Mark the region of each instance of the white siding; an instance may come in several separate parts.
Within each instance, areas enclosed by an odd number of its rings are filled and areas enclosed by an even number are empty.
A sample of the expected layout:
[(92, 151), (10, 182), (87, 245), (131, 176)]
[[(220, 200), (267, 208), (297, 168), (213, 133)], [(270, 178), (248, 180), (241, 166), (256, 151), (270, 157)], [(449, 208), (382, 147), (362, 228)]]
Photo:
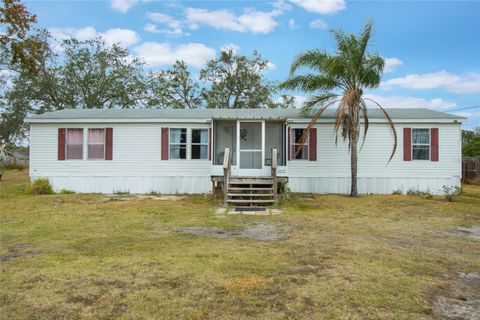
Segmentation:
[[(210, 160), (161, 160), (161, 127), (182, 128), (208, 128), (209, 124), (177, 124), (173, 123), (163, 124), (126, 124), (31, 124), (30, 133), (30, 174), (31, 178), (48, 177), (56, 191), (63, 189), (67, 189), (79, 192), (102, 192), (107, 193), (120, 192), (141, 193), (156, 192), (169, 194), (174, 193), (199, 193), (211, 191), (210, 173), (211, 165)], [(113, 127), (113, 160), (86, 160), (87, 146), (86, 140), (87, 128), (96, 127)], [(71, 160), (57, 161), (58, 129), (61, 127), (69, 128), (78, 127), (84, 128), (84, 160)], [(191, 138), (191, 130), (187, 130), (187, 147)], [(187, 148), (187, 159), (190, 159), (190, 149)]]
[[(358, 153), (358, 183), (359, 193), (391, 193), (399, 189), (404, 193), (410, 190), (427, 191), (433, 194), (440, 194), (442, 185), (453, 186), (460, 186), (461, 164), (461, 133), (459, 124), (413, 124), (404, 123), (396, 125), (398, 144), (396, 152), (391, 162), (387, 163), (393, 147), (393, 135), (387, 124), (373, 123), (370, 127), (363, 147)], [(333, 129), (333, 124), (317, 124), (317, 161), (293, 160), (288, 162), (289, 187), (294, 192), (331, 193), (350, 193), (350, 155), (348, 151), (348, 142), (343, 142), (341, 135), (339, 137), (338, 145), (335, 145), (335, 135)], [(439, 128), (439, 161), (403, 161), (403, 127), (416, 128)], [(292, 124), (291, 128), (302, 128), (302, 124)], [(360, 138), (359, 149), (361, 144), (362, 138)]]
[[(107, 193), (120, 192), (141, 193), (156, 192), (168, 194), (177, 193), (199, 193), (212, 191), (210, 177), (212, 170), (211, 161), (205, 160), (161, 160), (161, 127), (187, 128), (187, 141), (189, 146), (192, 128), (209, 128), (209, 123), (192, 124), (170, 123), (140, 123), (50, 124), (31, 123), (30, 178), (45, 177), (49, 178), (55, 190), (67, 189), (79, 192), (100, 192)], [(410, 190), (427, 191), (438, 195), (442, 186), (459, 186), (461, 170), (461, 144), (460, 125), (443, 123), (419, 124), (400, 123), (396, 125), (398, 137), (398, 145), (396, 153), (391, 162), (387, 164), (392, 148), (393, 138), (387, 124), (371, 123), (363, 149), (359, 150), (358, 167), (358, 185), (360, 193), (391, 193), (397, 190), (404, 192)], [(317, 125), (317, 161), (288, 160), (287, 169), (290, 189), (294, 192), (321, 193), (350, 193), (350, 158), (347, 146), (340, 138), (336, 147), (332, 124), (322, 123)], [(403, 161), (403, 127), (439, 128), (439, 161)], [(58, 127), (67, 128), (79, 127), (84, 128), (84, 160), (57, 160)], [(87, 128), (113, 127), (113, 161), (87, 160)], [(303, 128), (303, 124), (291, 124), (292, 128)], [(187, 147), (187, 159), (191, 157)]]

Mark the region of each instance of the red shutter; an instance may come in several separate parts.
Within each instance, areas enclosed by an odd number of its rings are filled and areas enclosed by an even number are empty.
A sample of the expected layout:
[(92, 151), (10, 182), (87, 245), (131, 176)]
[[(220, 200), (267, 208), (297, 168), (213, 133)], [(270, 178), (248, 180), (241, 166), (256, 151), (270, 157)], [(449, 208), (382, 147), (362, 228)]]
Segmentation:
[(113, 158), (113, 128), (106, 128), (105, 133), (106, 131), (106, 143), (105, 156), (105, 160), (112, 160)]
[(210, 127), (208, 130), (208, 160), (211, 160), (211, 152), (212, 138), (211, 140), (212, 136), (212, 130)]
[(439, 146), (438, 135), (439, 131), (438, 128), (431, 128), (431, 161), (439, 161)]
[(411, 128), (404, 128), (403, 131), (403, 157), (404, 161), (411, 161), (411, 130), (412, 132)]
[(317, 129), (315, 128), (311, 128), (309, 134), (309, 160), (312, 161), (316, 161), (317, 159)]
[(169, 158), (169, 128), (162, 128), (161, 131), (161, 159), (164, 160), (168, 160)]
[(288, 160), (291, 160), (292, 146), (291, 147), (292, 139), (292, 129), (290, 128), (288, 128), (288, 151), (287, 149), (288, 156)]
[(65, 145), (66, 141), (65, 136), (66, 129), (64, 128), (58, 128), (58, 155), (57, 159), (60, 160), (65, 160)]

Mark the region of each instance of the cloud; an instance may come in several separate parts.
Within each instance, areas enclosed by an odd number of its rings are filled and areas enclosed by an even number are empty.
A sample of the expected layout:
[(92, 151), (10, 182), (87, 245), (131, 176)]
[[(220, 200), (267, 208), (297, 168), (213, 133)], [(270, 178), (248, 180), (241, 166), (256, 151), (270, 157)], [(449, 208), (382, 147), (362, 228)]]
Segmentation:
[[(379, 103), (382, 107), (389, 108), (422, 108), (443, 109), (443, 110), (457, 107), (456, 103), (452, 102), (446, 101), (440, 98), (435, 98), (430, 100), (423, 98), (411, 97), (407, 96), (384, 96), (369, 94), (365, 94), (364, 98), (369, 98)], [(367, 101), (367, 107), (377, 107), (374, 103)]]
[(148, 23), (144, 26), (144, 30), (149, 32), (166, 34), (169, 35), (189, 35), (183, 32), (183, 22), (174, 18), (167, 14), (156, 12), (147, 12), (146, 17), (153, 22), (161, 24), (166, 26), (166, 29), (159, 29), (156, 24)]
[(292, 18), (293, 19), (289, 19), (288, 24), (290, 29), (295, 29), (297, 27), (294, 19)]
[(295, 100), (295, 107), (299, 109), (303, 107), (303, 105), (308, 99), (308, 97), (299, 95), (296, 95), (294, 96)]
[(326, 30), (328, 27), (327, 23), (320, 19), (316, 19), (316, 20), (311, 21), (309, 25), (311, 29), (319, 29)]
[(214, 28), (240, 32), (264, 33), (264, 34), (272, 32), (278, 24), (274, 17), (283, 13), (283, 10), (276, 9), (270, 12), (257, 11), (253, 9), (246, 9), (243, 15), (237, 16), (229, 10), (223, 9), (210, 11), (205, 9), (192, 8), (190, 7), (185, 9), (184, 13), (191, 28), (195, 28), (201, 25), (206, 25)]
[(115, 28), (107, 30), (104, 32), (98, 32), (95, 28), (91, 27), (87, 27), (85, 28), (52, 28), (48, 29), (51, 35), (57, 40), (63, 40), (73, 38), (77, 39), (81, 41), (89, 40), (94, 39), (100, 37), (105, 41), (106, 45), (110, 46), (116, 43), (125, 48), (130, 46), (136, 43), (140, 40), (140, 36), (134, 31), (127, 29)]
[(276, 69), (277, 68), (275, 64), (269, 61), (267, 62), (267, 66), (266, 70), (268, 71), (272, 71)]
[(382, 83), (382, 87), (386, 88), (399, 87), (411, 89), (433, 89), (442, 88), (450, 92), (457, 93), (476, 93), (480, 92), (480, 73), (469, 73), (462, 75), (455, 75), (443, 70), (438, 72), (422, 74), (410, 74), (403, 77), (393, 78)]
[(281, 0), (281, 1), (274, 2), (272, 5), (273, 5), (273, 7), (279, 10), (286, 11), (288, 11), (292, 9), (292, 5), (286, 2)]
[(291, 0), (291, 2), (303, 8), (308, 11), (323, 14), (331, 14), (345, 9), (346, 5), (345, 0)]
[(146, 63), (152, 67), (167, 65), (173, 64), (176, 60), (182, 60), (192, 66), (200, 68), (204, 66), (207, 61), (215, 57), (215, 50), (200, 43), (188, 43), (179, 45), (175, 47), (168, 43), (146, 42), (133, 48), (133, 51), (138, 57), (144, 59)]
[(150, 23), (145, 24), (145, 25), (143, 29), (148, 32), (160, 34), (162, 34), (174, 36), (189, 35), (189, 33), (185, 33), (182, 29), (159, 29), (157, 26), (157, 25)]
[(385, 61), (384, 72), (385, 73), (391, 72), (395, 70), (398, 66), (403, 65), (403, 61), (397, 58), (384, 58)]
[(138, 0), (111, 0), (111, 8), (116, 11), (118, 11), (124, 13), (128, 12), (130, 9), (138, 3)]
[(221, 51), (225, 51), (232, 50), (233, 54), (237, 54), (240, 49), (240, 47), (238, 45), (231, 43), (223, 45), (220, 49)]

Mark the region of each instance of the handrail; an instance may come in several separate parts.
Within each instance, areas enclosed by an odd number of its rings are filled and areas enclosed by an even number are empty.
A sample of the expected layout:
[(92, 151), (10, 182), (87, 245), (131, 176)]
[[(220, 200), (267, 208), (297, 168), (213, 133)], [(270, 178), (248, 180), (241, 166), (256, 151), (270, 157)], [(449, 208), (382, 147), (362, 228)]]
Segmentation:
[(227, 203), (228, 197), (229, 175), (230, 176), (231, 163), (230, 148), (226, 147), (224, 153), (223, 167), (224, 173), (224, 184), (223, 188), (224, 196), (224, 202)]
[(276, 148), (272, 148), (271, 165), (271, 174), (273, 182), (273, 189), (274, 199), (276, 202), (277, 198), (277, 190), (278, 186), (277, 177), (277, 150)]
[(223, 167), (225, 169), (228, 167), (229, 163), (229, 161), (228, 161), (230, 157), (230, 148), (226, 147), (228, 148), (225, 148), (224, 154)]
[(276, 169), (277, 167), (277, 150), (276, 148), (272, 148), (272, 150), (271, 165), (272, 169)]

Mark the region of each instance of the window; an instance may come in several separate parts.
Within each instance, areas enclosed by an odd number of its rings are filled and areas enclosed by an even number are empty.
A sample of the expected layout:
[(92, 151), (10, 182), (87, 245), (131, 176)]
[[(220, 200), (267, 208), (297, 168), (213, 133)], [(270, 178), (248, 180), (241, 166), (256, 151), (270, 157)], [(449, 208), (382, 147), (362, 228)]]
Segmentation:
[(186, 128), (171, 128), (169, 138), (170, 136), (169, 149), (170, 159), (186, 159), (187, 142), (186, 135)]
[(302, 150), (297, 154), (296, 155), (297, 148), (301, 147), (300, 141), (304, 131), (304, 129), (292, 129), (292, 139), (291, 152), (291, 156), (293, 160), (308, 160), (309, 150), (308, 151), (309, 145), (309, 137), (307, 134), (307, 137), (304, 143)]
[(83, 129), (67, 129), (66, 140), (66, 159), (83, 159)]
[(101, 128), (102, 129), (89, 129), (88, 144), (88, 159), (105, 159), (105, 129)]
[(418, 129), (414, 128), (412, 131), (412, 160), (429, 160), (430, 154), (430, 129)]
[(192, 160), (193, 159), (208, 159), (208, 129), (192, 129), (191, 155)]

